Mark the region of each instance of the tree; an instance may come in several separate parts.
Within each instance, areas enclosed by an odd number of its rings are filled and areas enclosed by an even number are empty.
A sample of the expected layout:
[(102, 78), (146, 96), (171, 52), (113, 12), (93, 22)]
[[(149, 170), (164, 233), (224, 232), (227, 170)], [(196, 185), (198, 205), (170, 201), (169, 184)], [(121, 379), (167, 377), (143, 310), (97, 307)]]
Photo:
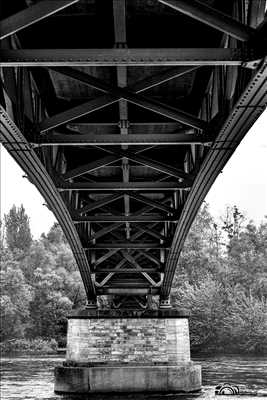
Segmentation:
[(232, 238), (231, 248), (228, 255), (228, 262), (231, 266), (232, 278), (235, 282), (241, 284), (247, 294), (251, 292), (259, 297), (263, 296), (267, 296), (267, 220), (261, 223), (259, 227), (256, 227), (252, 221), (244, 228), (240, 231), (238, 236), (233, 240)]
[(214, 272), (221, 260), (220, 255), (220, 240), (221, 234), (218, 229), (218, 227), (210, 213), (208, 204), (204, 203), (197, 215), (192, 225), (185, 242), (175, 274), (173, 286), (177, 287), (183, 283), (183, 281), (188, 281), (189, 283), (193, 283), (201, 279), (208, 273)]
[(238, 295), (234, 292), (230, 299), (230, 305), (228, 314), (224, 319), (224, 335), (228, 343), (230, 343), (233, 351), (251, 352), (265, 354), (267, 353), (267, 338), (266, 334), (267, 330), (267, 301), (265, 297), (259, 298), (252, 295), (253, 294), (246, 295), (245, 292), (239, 291)]
[(1, 321), (0, 340), (10, 339), (18, 337), (23, 337), (29, 321), (29, 305), (31, 300), (32, 294), (30, 286), (26, 283), (18, 262), (13, 259), (11, 253), (7, 251), (2, 254), (0, 279), (1, 285), (1, 297), (0, 301), (1, 317)]
[(65, 236), (59, 224), (57, 222), (55, 223), (54, 223), (47, 235), (47, 240), (51, 243), (56, 244), (67, 243)]
[(29, 219), (22, 204), (18, 209), (14, 204), (13, 206), (7, 215), (4, 216), (5, 226), (5, 230), (6, 242), (8, 247), (12, 252), (16, 249), (22, 250), (24, 252), (28, 250), (32, 242), (32, 237), (29, 223)]
[(225, 214), (221, 219), (223, 223), (222, 228), (222, 230), (226, 232), (228, 240), (228, 242), (227, 247), (229, 252), (231, 252), (232, 247), (237, 239), (238, 239), (245, 219), (244, 215), (240, 212), (237, 206), (236, 205), (232, 207), (228, 206), (227, 207), (225, 213)]
[(227, 295), (223, 286), (219, 283), (209, 274), (200, 280), (192, 284), (188, 282), (184, 282), (182, 286), (172, 292), (173, 303), (177, 308), (181, 308), (190, 314), (190, 332), (192, 345), (194, 349), (203, 348), (213, 345), (220, 346), (221, 334), (223, 323), (222, 316), (225, 315), (227, 307)]
[(63, 293), (64, 287), (64, 283), (61, 277), (54, 271), (43, 271), (40, 267), (34, 270), (33, 279), (34, 296), (30, 305), (30, 313), (32, 322), (30, 332), (31, 336), (36, 337), (56, 337), (62, 333), (62, 327), (66, 329), (66, 317), (72, 306), (72, 301)]

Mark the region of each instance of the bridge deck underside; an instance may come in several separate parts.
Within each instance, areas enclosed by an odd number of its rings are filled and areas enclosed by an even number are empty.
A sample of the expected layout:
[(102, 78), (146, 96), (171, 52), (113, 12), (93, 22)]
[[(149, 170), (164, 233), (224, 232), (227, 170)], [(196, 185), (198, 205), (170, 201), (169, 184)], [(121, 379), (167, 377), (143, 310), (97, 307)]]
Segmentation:
[[(59, 220), (74, 252), (89, 299), (102, 294), (140, 296), (150, 294), (161, 295), (163, 299), (169, 296), (173, 276), (184, 240), (199, 207), (214, 180), (246, 133), (266, 106), (266, 85), (265, 0), (223, 2), (216, 0), (203, 1), (137, 0), (84, 0), (62, 1), (32, 1), (22, 0), (14, 2), (4, 1), (2, 26), (1, 69), (2, 84), (1, 102), (20, 130), (20, 134), (3, 120), (3, 143), (22, 166), (42, 193)], [(15, 142), (30, 146), (27, 154), (14, 146)], [(42, 169), (42, 181), (47, 187), (40, 188), (37, 168)], [(57, 206), (51, 199), (55, 195)]]

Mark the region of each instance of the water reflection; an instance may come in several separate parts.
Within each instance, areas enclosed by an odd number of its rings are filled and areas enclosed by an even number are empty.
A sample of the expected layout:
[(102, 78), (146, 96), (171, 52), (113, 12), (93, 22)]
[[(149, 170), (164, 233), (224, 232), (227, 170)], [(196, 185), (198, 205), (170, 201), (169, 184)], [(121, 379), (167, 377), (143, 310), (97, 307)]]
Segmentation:
[[(63, 357), (19, 357), (15, 358), (2, 358), (1, 369), (1, 400), (77, 400), (86, 398), (92, 400), (104, 400), (108, 397), (101, 395), (79, 396), (62, 396), (54, 394), (54, 366), (62, 363)], [(212, 357), (207, 358), (199, 358), (194, 361), (201, 363), (203, 374), (203, 393), (196, 395), (158, 394), (142, 394), (116, 395), (108, 396), (109, 400), (169, 400), (210, 399), (214, 399), (214, 386), (221, 382), (229, 382), (239, 384), (245, 384), (250, 387), (256, 389), (260, 389), (267, 388), (267, 359), (252, 357)], [(251, 399), (251, 396), (242, 396), (242, 400)], [(216, 399), (222, 400), (228, 396), (221, 396)], [(256, 399), (260, 400), (261, 396)]]

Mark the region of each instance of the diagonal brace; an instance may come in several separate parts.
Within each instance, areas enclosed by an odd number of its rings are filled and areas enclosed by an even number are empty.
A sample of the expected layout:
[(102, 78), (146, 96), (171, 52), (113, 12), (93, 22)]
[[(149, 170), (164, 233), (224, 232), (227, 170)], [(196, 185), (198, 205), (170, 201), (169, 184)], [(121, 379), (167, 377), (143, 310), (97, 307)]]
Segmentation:
[(237, 39), (245, 42), (250, 40), (256, 35), (256, 30), (250, 27), (245, 25), (229, 16), (201, 2), (194, 0), (158, 0), (159, 2), (164, 4), (184, 14), (204, 23)]
[(44, 0), (19, 12), (1, 21), (0, 22), (0, 40), (5, 38), (35, 23), (73, 4), (78, 2), (80, 0)]

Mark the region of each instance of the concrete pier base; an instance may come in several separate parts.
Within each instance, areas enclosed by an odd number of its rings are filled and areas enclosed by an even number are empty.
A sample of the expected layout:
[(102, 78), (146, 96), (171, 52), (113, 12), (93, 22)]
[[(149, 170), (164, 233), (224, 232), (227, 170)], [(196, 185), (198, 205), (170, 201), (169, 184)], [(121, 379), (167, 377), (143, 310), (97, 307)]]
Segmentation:
[(113, 392), (190, 392), (200, 390), (201, 386), (201, 367), (192, 363), (182, 365), (164, 366), (165, 365), (149, 366), (127, 366), (123, 365), (119, 366), (79, 367), (57, 367), (55, 371), (55, 391), (59, 393), (87, 393), (92, 392), (96, 393)]
[(127, 315), (98, 313), (94, 313), (86, 311), (69, 317), (68, 322), (67, 350), (66, 361), (60, 366), (55, 368), (55, 391), (61, 393), (74, 393), (135, 392), (193, 392), (201, 389), (201, 367), (191, 362), (190, 357), (190, 348), (188, 322), (187, 317), (170, 310), (166, 310), (140, 315)]

